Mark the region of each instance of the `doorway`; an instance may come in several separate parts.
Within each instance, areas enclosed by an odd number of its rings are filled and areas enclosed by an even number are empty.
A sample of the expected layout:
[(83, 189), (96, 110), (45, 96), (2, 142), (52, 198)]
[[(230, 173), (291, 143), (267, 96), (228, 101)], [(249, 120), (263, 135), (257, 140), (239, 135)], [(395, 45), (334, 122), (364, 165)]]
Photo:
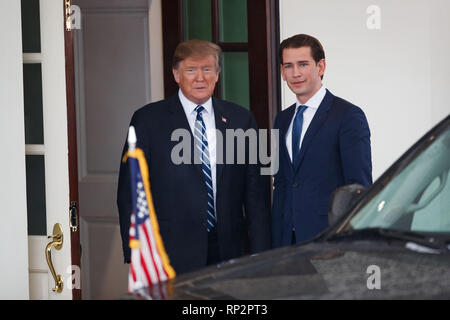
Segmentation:
[[(167, 74), (167, 64), (177, 43), (184, 40), (184, 32), (176, 28), (183, 18), (175, 19), (184, 4), (178, 0), (143, 0), (121, 1), (99, 0), (73, 0), (73, 4), (80, 6), (82, 17), (82, 27), (75, 34), (75, 82), (77, 117), (78, 169), (80, 221), (82, 253), (81, 259), (82, 271), (82, 299), (116, 299), (127, 292), (128, 265), (123, 263), (122, 246), (116, 201), (117, 181), (120, 157), (125, 140), (130, 119), (134, 111), (151, 102), (160, 100), (171, 95), (174, 83), (171, 68)], [(236, 96), (247, 96), (248, 106), (255, 115), (260, 128), (271, 128), (278, 107), (276, 53), (277, 32), (276, 23), (276, 0), (248, 0), (246, 9), (248, 18), (248, 38), (246, 44), (238, 43), (223, 51), (233, 59), (241, 63), (244, 55), (248, 87), (247, 93)], [(237, 65), (232, 63), (227, 74), (232, 78)], [(271, 17), (269, 22), (265, 16)]]

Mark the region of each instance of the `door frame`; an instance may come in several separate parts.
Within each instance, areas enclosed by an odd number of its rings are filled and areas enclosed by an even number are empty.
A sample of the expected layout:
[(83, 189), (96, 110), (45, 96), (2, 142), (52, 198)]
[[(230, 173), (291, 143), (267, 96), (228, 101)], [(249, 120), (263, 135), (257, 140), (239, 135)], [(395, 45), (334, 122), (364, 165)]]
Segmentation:
[[(80, 221), (78, 205), (79, 202), (78, 193), (77, 136), (76, 114), (75, 97), (75, 81), (74, 58), (74, 30), (68, 31), (64, 26), (65, 66), (66, 84), (67, 118), (68, 152), (69, 184), (69, 196), (70, 200), (68, 208), (75, 204), (75, 212), (77, 227), (76, 231), (72, 230), (70, 233), (72, 265), (75, 265), (79, 267), (80, 284), (81, 282), (81, 256), (80, 233)], [(72, 290), (72, 296), (73, 300), (81, 300), (81, 289), (74, 286)], [(63, 17), (66, 18), (64, 9)], [(65, 2), (66, 0), (59, 0)]]

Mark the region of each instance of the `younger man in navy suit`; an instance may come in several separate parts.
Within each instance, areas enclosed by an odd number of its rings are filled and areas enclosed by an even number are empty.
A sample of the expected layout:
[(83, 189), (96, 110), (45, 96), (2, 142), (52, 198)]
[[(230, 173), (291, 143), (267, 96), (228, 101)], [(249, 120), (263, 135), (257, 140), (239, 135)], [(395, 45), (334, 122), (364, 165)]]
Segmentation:
[(274, 187), (272, 221), (272, 247), (279, 247), (308, 240), (316, 236), (328, 226), (328, 206), (332, 192), (340, 186), (355, 183), (366, 186), (372, 183), (372, 174), (370, 138), (369, 126), (363, 111), (358, 107), (334, 95), (321, 84), (326, 67), (324, 49), (317, 39), (309, 35), (299, 34), (283, 41), (280, 47), (281, 73), (289, 88), (296, 94), (297, 102), (277, 115), (274, 128), (280, 130), (279, 163), (279, 170), (275, 176)]

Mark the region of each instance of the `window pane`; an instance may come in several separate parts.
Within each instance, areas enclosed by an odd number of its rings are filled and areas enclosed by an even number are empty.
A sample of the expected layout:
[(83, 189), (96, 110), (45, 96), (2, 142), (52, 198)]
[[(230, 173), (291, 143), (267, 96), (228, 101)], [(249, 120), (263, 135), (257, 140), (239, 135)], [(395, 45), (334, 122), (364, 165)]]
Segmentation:
[(248, 52), (224, 52), (222, 55), (221, 89), (222, 98), (226, 100), (234, 102), (248, 109), (250, 108), (249, 87), (248, 58)]
[(39, 0), (22, 0), (21, 3), (22, 25), (22, 37), (23, 53), (38, 53), (41, 51), (40, 36), (40, 23), (39, 4)]
[(185, 32), (185, 36), (186, 40), (193, 39), (198, 39), (211, 41), (212, 37), (211, 0), (184, 0), (184, 14)]
[(42, 91), (41, 64), (23, 64), (24, 82), (24, 101), (25, 123), (25, 144), (44, 144), (43, 129), (43, 114)]
[(247, 0), (219, 0), (219, 19), (220, 41), (223, 42), (248, 42), (247, 19)]
[(27, 205), (28, 227), (28, 235), (46, 235), (46, 209), (45, 186), (45, 175), (44, 156), (40, 155), (27, 155), (26, 158)]

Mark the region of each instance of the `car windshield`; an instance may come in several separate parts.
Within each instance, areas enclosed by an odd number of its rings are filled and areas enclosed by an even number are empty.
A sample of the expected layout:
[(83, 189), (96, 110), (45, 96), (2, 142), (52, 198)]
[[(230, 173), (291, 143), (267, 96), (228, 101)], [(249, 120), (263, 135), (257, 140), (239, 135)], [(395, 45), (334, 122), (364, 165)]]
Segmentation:
[(450, 180), (449, 176), (450, 164), (450, 129), (447, 125), (447, 129), (437, 136), (428, 136), (428, 141), (433, 141), (411, 162), (392, 176), (387, 184), (364, 205), (358, 211), (348, 222), (347, 229), (357, 230), (371, 228), (393, 229), (397, 230), (430, 233), (450, 233)]

